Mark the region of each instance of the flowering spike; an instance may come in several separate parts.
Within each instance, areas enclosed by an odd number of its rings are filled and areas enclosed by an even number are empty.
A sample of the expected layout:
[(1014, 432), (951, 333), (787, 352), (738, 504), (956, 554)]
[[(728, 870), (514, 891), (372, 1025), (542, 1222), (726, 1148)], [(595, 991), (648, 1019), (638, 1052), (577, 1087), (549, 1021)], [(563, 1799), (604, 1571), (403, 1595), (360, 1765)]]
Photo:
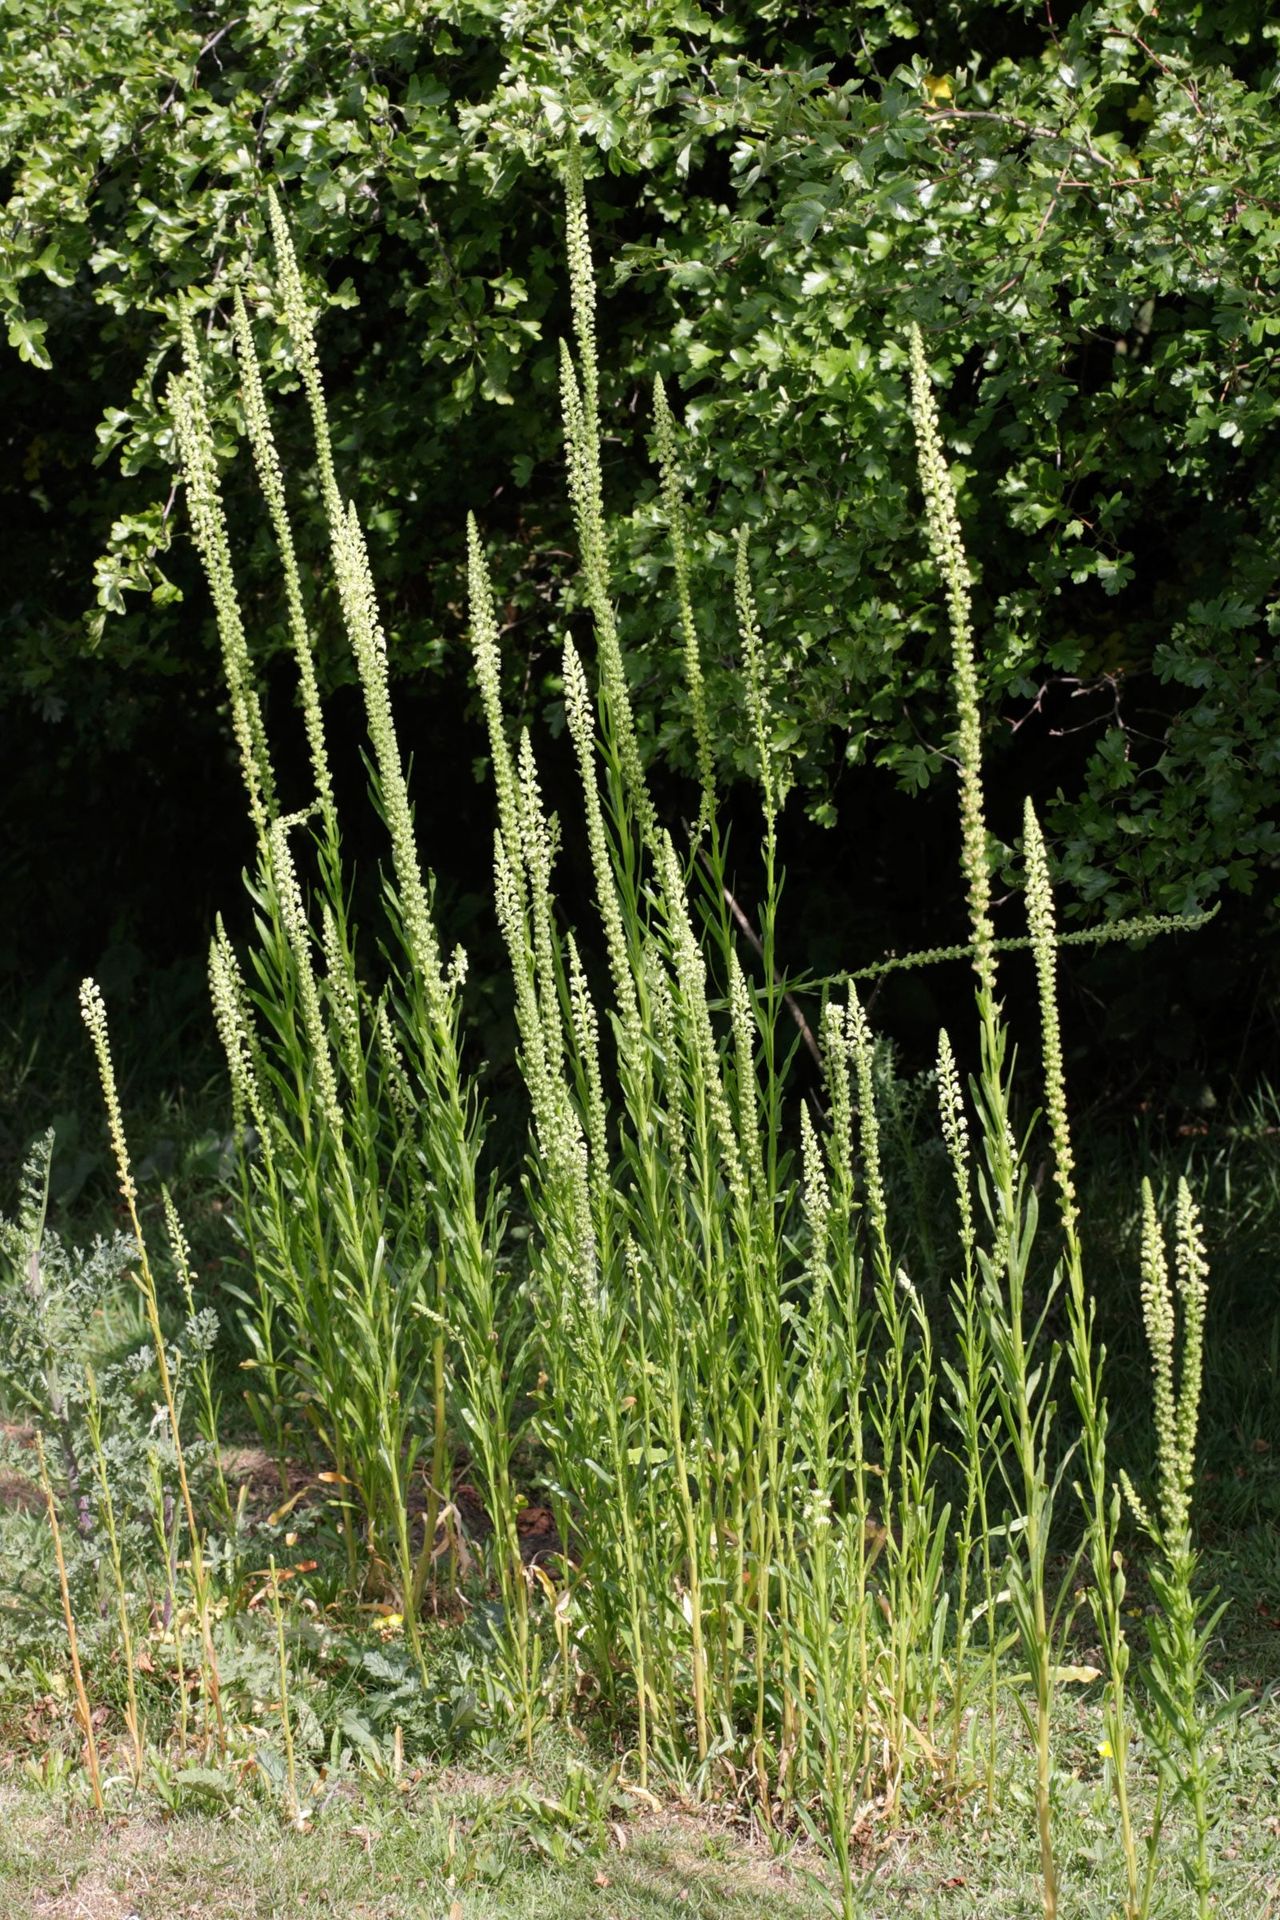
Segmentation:
[(962, 540), (953, 486), (941, 442), (937, 410), (919, 328), (913, 324), (910, 334), (912, 406), (929, 546), (946, 592), (952, 644), (953, 687), (957, 711), (961, 809), (961, 858), (968, 889), (974, 967), (981, 987), (994, 1001), (996, 986), (996, 966), (991, 906), (990, 872), (982, 781), (980, 708), (971, 616), (971, 578)]
[(1055, 1157), (1055, 1178), (1058, 1186), (1063, 1227), (1070, 1246), (1077, 1241), (1078, 1206), (1074, 1180), (1074, 1162), (1067, 1108), (1064, 1065), (1057, 998), (1055, 924), (1052, 890), (1046, 849), (1030, 797), (1025, 802), (1024, 837), (1027, 865), (1026, 898), (1040, 1005), (1046, 1108)]

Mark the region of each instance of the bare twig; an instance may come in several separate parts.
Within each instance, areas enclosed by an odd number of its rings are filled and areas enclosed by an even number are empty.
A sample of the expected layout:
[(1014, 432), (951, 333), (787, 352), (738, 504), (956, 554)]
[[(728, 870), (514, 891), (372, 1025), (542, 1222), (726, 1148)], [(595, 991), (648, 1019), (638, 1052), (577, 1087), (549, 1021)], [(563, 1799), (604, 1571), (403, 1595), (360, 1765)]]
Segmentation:
[[(784, 988), (782, 997), (787, 1008), (795, 1022), (804, 1045), (821, 1072), (823, 1067), (821, 1050), (801, 1006), (791, 992)], [(764, 956), (762, 943), (747, 914), (728, 887), (722, 886), (723, 896), (733, 918), (756, 955), (763, 960)], [(705, 850), (699, 846), (698, 857), (705, 870), (714, 877), (714, 869)], [(781, 983), (775, 970), (773, 974), (773, 984), (778, 987)]]
[(1092, 162), (1105, 170), (1111, 170), (1112, 162), (1087, 140), (1069, 135), (1063, 129), (1035, 124), (1015, 116), (989, 110), (938, 107), (931, 110), (930, 118), (935, 121), (948, 120), (985, 122), (1006, 127), (1031, 139), (1060, 142), (1073, 151), (1085, 154)]
[(46, 1462), (42, 1436), (37, 1432), (36, 1443), (41, 1483), (46, 1502), (59, 1579), (63, 1614), (68, 1640), (76, 1699), (76, 1708), (86, 1743), (86, 1754), (94, 1805), (100, 1813), (105, 1812), (97, 1747), (92, 1715), (79, 1656), (79, 1649), (56, 1505)]

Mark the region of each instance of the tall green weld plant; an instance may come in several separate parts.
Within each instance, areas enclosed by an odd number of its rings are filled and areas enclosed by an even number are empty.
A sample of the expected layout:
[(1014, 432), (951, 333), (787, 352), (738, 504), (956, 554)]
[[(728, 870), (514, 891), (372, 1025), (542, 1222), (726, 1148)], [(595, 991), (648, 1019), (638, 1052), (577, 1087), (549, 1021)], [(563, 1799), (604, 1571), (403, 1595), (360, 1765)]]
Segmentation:
[(518, 1429), (512, 1396), (514, 1317), (503, 1309), (507, 1279), (497, 1266), (502, 1195), (481, 1179), (482, 1111), (461, 1050), (458, 1007), (466, 956), (443, 956), (391, 710), (385, 646), (361, 524), (338, 487), (312, 322), (284, 218), (273, 198), (270, 210), (286, 336), (311, 410), (335, 587), (365, 702), (373, 801), (388, 836), (379, 981), (369, 984), (349, 907), (308, 615), (250, 319), (239, 299), (233, 319), (249, 438), (278, 547), (310, 756), (312, 791), (287, 813), (280, 802), (235, 584), (201, 364), (190, 314), (185, 325), (186, 361), (170, 392), (193, 531), (211, 587), (257, 855), (251, 886), (256, 933), (247, 968), (220, 927), (210, 952), (211, 991), (230, 1071), (241, 1158), (246, 1270), (243, 1320), (257, 1382), (250, 1399), (270, 1442), (282, 1453), (305, 1422), (335, 1485), (352, 1583), (387, 1586), (399, 1595), (411, 1644), (421, 1659), (419, 1609), (436, 1565), (437, 1522), (449, 1509), (450, 1434), (465, 1429), (482, 1493), (497, 1522), (496, 1567), (516, 1645), (514, 1681), (528, 1740), (533, 1739), (527, 1587), (520, 1558), (509, 1464)]
[[(840, 1913), (861, 1911), (860, 1832), (899, 1813), (907, 1786), (997, 1792), (996, 1724), (1006, 1686), (1026, 1716), (1046, 1917), (1059, 1909), (1053, 1811), (1055, 1707), (1060, 1687), (1098, 1676), (1065, 1662), (1081, 1557), (1099, 1632), (1130, 1912), (1144, 1894), (1127, 1799), (1127, 1653), (1102, 1368), (1081, 1245), (1056, 1000), (1057, 933), (1047, 855), (1033, 815), (1025, 821), (1028, 934), (997, 938), (982, 780), (979, 675), (969, 576), (921, 338), (909, 352), (927, 541), (944, 589), (951, 639), (963, 867), (977, 1003), (977, 1070), (968, 1089), (944, 1034), (936, 1078), (956, 1215), (941, 1290), (905, 1260), (875, 1040), (852, 975), (808, 1008), (787, 966), (781, 831), (789, 786), (746, 533), (733, 556), (744, 712), (760, 799), (757, 882), (746, 905), (718, 815), (675, 415), (655, 384), (654, 443), (700, 794), (691, 830), (664, 822), (647, 778), (621, 641), (602, 478), (596, 300), (582, 172), (571, 154), (564, 187), (573, 337), (561, 345), (559, 398), (586, 617), (563, 650), (564, 706), (577, 779), (573, 822), (549, 815), (535, 742), (503, 713), (503, 639), (478, 524), (466, 526), (472, 648), (494, 769), (494, 902), (510, 965), (529, 1124), (518, 1205), (529, 1227), (519, 1268), (506, 1244), (504, 1191), (485, 1171), (483, 1113), (461, 1026), (462, 954), (445, 959), (392, 713), (386, 651), (359, 514), (339, 486), (306, 293), (279, 205), (270, 203), (279, 314), (311, 415), (337, 601), (364, 696), (372, 798), (386, 831), (384, 910), (374, 946), (354, 927), (313, 658), (311, 623), (247, 307), (234, 308), (244, 420), (277, 545), (311, 764), (307, 792), (280, 795), (226, 535), (212, 419), (192, 317), (171, 398), (193, 531), (210, 581), (253, 835), (253, 940), (239, 953), (220, 925), (209, 965), (240, 1147), (241, 1312), (254, 1417), (279, 1456), (310, 1446), (334, 1492), (352, 1586), (394, 1592), (425, 1673), (420, 1616), (457, 1526), (450, 1477), (464, 1450), (492, 1522), (493, 1654), (529, 1748), (541, 1715), (595, 1713), (627, 1747), (640, 1784), (676, 1776), (697, 1791), (749, 1791), (760, 1821), (823, 1836)], [(1041, 1101), (1055, 1168), (1056, 1229), (1042, 1229), (999, 994), (1001, 956), (1031, 949), (1041, 1005)], [(560, 1548), (527, 1568), (521, 1554), (516, 1449), (528, 1441), (556, 1512)], [(597, 921), (571, 929), (555, 895), (561, 841), (576, 830), (591, 870)], [(820, 1087), (803, 1094), (791, 1065), (802, 1046), (821, 1066)]]

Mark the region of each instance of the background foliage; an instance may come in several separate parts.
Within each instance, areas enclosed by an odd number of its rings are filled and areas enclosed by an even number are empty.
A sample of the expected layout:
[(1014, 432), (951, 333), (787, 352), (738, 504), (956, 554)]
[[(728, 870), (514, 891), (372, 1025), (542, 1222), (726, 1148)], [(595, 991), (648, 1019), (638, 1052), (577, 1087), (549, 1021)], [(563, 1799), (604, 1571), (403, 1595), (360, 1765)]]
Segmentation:
[[(1023, 791), (1035, 793), (1070, 891), (1097, 915), (1236, 900), (1178, 990), (1194, 1027), (1209, 996), (1258, 1001), (1277, 846), (1280, 181), (1275, 25), (1261, 0), (1033, 8), (1006, 0), (940, 6), (604, 0), (291, 0), (232, 9), (155, 0), (6, 0), (0, 146), (6, 204), (0, 286), (11, 353), (0, 362), (5, 440), (0, 729), (10, 788), (6, 889), (32, 903), (0, 939), (0, 963), (29, 975), (65, 952), (77, 966), (137, 938), (153, 963), (195, 953), (244, 856), (209, 621), (172, 496), (163, 385), (174, 363), (178, 295), (203, 288), (221, 311), (237, 283), (264, 304), (263, 183), (281, 184), (315, 298), (344, 474), (365, 511), (427, 817), (467, 793), (483, 734), (457, 725), (466, 667), (461, 614), (462, 507), (480, 511), (500, 587), (513, 703), (557, 710), (559, 637), (576, 616), (560, 506), (555, 350), (567, 321), (551, 159), (578, 130), (607, 292), (603, 336), (614, 543), (651, 583), (651, 603), (622, 610), (643, 727), (677, 809), (690, 756), (647, 442), (652, 372), (683, 398), (714, 723), (726, 771), (749, 765), (728, 587), (735, 529), (750, 524), (778, 729), (815, 832), (795, 838), (796, 909), (830, 938), (832, 966), (954, 931), (948, 810), (893, 799), (927, 790), (949, 758), (940, 618), (912, 505), (903, 334), (918, 319), (946, 394), (946, 424), (977, 583), (987, 702), (996, 724), (994, 827), (1013, 841)], [(226, 480), (261, 659), (284, 647), (283, 610), (243, 459)], [(460, 917), (488, 853), (463, 822), (433, 857)], [(1113, 1039), (1150, 1013), (1151, 991), (1109, 967), (1094, 985)], [(331, 685), (349, 672), (335, 618), (321, 650)], [(295, 376), (273, 328), (268, 383), (287, 391)], [(220, 416), (229, 452), (239, 403), (225, 363)], [(323, 539), (318, 511), (302, 529), (316, 564)], [(857, 859), (860, 887), (830, 886)]]

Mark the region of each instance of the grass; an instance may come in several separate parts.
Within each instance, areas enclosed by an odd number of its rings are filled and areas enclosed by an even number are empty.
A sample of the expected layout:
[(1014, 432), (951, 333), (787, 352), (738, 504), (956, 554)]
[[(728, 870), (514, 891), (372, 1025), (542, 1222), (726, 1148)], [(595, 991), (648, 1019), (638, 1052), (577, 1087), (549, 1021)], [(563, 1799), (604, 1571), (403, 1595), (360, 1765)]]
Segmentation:
[[(325, 1783), (310, 1798), (305, 1832), (250, 1804), (224, 1810), (133, 1811), (98, 1822), (79, 1802), (0, 1784), (0, 1872), (6, 1920), (167, 1920), (330, 1915), (343, 1920), (540, 1920), (550, 1911), (572, 1920), (658, 1920), (658, 1916), (704, 1915), (709, 1920), (798, 1920), (815, 1912), (811, 1874), (822, 1862), (807, 1844), (770, 1845), (748, 1821), (668, 1803), (654, 1809), (619, 1793), (606, 1831), (579, 1840), (564, 1858), (566, 1831), (536, 1780), (516, 1763), (495, 1775), (414, 1771), (398, 1790)], [(863, 1908), (868, 1919), (1018, 1920), (1039, 1907), (1033, 1768), (1026, 1750), (998, 1821), (976, 1796), (940, 1813), (916, 1809), (907, 1832), (869, 1837), (858, 1864), (871, 1876)], [(1267, 1920), (1280, 1911), (1280, 1821), (1276, 1792), (1280, 1702), (1274, 1694), (1251, 1705), (1222, 1735), (1226, 1797), (1215, 1838), (1220, 1876), (1215, 1911), (1226, 1920)], [(1100, 1920), (1114, 1910), (1117, 1865), (1112, 1798), (1098, 1744), (1098, 1704), (1082, 1700), (1057, 1728), (1062, 1757), (1054, 1795), (1058, 1853), (1071, 1884), (1070, 1913)], [(1179, 1920), (1190, 1898), (1175, 1881), (1162, 1890), (1154, 1912)], [(1019, 1742), (1012, 1720), (1002, 1738)]]
[(5, 1889), (5, 1920), (123, 1920), (135, 1912), (145, 1920), (308, 1920), (315, 1914), (339, 1920), (543, 1920), (552, 1911), (568, 1920), (653, 1920), (676, 1914), (719, 1920), (799, 1920), (812, 1910), (787, 1870), (724, 1831), (669, 1815), (644, 1817), (627, 1829), (627, 1845), (559, 1867), (498, 1834), (490, 1846), (469, 1848), (451, 1828), (475, 1802), (475, 1794), (451, 1796), (446, 1785), (429, 1797), (412, 1791), (396, 1812), (359, 1803), (322, 1816), (308, 1833), (286, 1833), (252, 1815), (236, 1821), (190, 1812), (163, 1823), (147, 1817), (101, 1825), (52, 1810), (31, 1795), (0, 1788), (0, 1879)]

